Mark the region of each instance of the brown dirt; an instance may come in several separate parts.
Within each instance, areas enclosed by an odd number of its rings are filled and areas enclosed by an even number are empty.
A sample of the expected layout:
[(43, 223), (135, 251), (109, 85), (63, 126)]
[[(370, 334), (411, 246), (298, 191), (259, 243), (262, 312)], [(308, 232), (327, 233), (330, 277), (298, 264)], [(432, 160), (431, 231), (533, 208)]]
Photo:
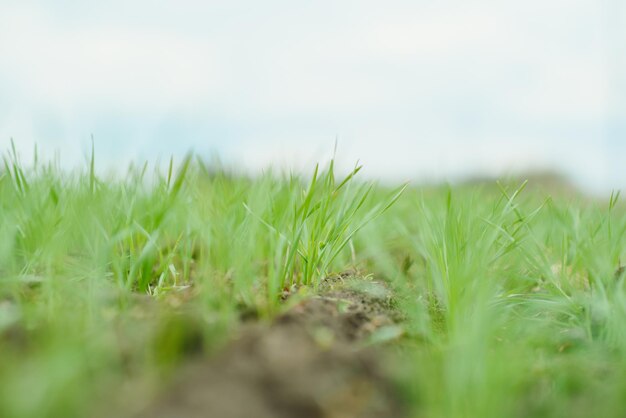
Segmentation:
[(209, 359), (196, 359), (189, 362), (177, 376), (169, 389), (137, 418), (196, 418), (203, 417), (236, 418), (361, 418), (400, 417), (404, 415), (400, 399), (381, 362), (380, 348), (368, 343), (379, 331), (393, 327), (388, 293), (380, 283), (362, 280), (354, 281), (360, 289), (356, 290), (345, 282), (345, 276), (327, 280), (321, 287), (318, 296), (299, 301), (270, 325), (250, 324), (245, 326), (239, 338), (233, 341), (219, 354)]

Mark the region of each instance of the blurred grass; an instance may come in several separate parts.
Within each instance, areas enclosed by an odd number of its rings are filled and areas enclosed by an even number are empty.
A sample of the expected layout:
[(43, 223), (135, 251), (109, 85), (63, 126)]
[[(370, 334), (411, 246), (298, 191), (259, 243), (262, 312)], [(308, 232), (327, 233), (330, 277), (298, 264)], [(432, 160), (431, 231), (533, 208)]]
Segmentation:
[(359, 166), (339, 179), (333, 166), (314, 168), (309, 178), (271, 171), (255, 179), (235, 174), (215, 163), (209, 164), (191, 156), (180, 162), (171, 161), (164, 173), (147, 165), (130, 167), (122, 179), (97, 177), (93, 152), (85, 171), (63, 172), (52, 162), (23, 168), (14, 150), (7, 152), (0, 175), (0, 417), (88, 417), (105, 407), (110, 415), (146, 401), (186, 355), (210, 352), (235, 330), (240, 316), (252, 313), (268, 319), (281, 309), (281, 293), (299, 285), (314, 288), (326, 274), (356, 268), (388, 280), (396, 291), (398, 305), (406, 317), (405, 336), (396, 347), (403, 366), (400, 378), (417, 417), (622, 416), (626, 406), (626, 292), (621, 262), (624, 258), (626, 215), (616, 193), (604, 203), (571, 192), (549, 196), (520, 182), (392, 189), (358, 181)]

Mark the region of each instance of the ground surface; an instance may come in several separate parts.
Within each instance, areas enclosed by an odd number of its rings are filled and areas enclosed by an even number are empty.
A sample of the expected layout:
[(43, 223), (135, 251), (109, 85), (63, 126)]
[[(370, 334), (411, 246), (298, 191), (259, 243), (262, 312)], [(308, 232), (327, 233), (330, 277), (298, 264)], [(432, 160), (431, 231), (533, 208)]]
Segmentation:
[(382, 283), (344, 276), (325, 281), (319, 294), (298, 301), (269, 325), (248, 322), (237, 337), (212, 358), (197, 358), (190, 360), (176, 376), (173, 383), (156, 402), (137, 416), (164, 418), (176, 417), (271, 418), (373, 418), (406, 416), (401, 398), (382, 361), (381, 354), (382, 347), (370, 344), (373, 335), (394, 329), (389, 292)]

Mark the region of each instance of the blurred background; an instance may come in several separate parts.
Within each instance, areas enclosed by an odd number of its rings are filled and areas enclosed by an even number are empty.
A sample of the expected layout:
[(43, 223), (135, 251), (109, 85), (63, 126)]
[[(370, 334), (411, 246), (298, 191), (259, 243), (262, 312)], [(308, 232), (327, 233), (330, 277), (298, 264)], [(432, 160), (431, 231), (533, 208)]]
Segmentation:
[(347, 168), (360, 159), (366, 176), (392, 181), (411, 179), (436, 181), (550, 170), (564, 173), (589, 191), (603, 192), (626, 186), (626, 7), (624, 0), (529, 0), (521, 3), (490, 0), (438, 1), (394, 0), (384, 1), (227, 1), (185, 0), (154, 2), (146, 0), (72, 1), (1, 0), (0, 7), (0, 147), (7, 150), (12, 137), (25, 162), (31, 158), (35, 142), (43, 156), (57, 151), (63, 166), (83, 165), (94, 135), (99, 167), (114, 167), (123, 162), (181, 156), (191, 149), (204, 156), (219, 155), (223, 160), (255, 173), (271, 164), (297, 169), (330, 157), (337, 140), (339, 161)]

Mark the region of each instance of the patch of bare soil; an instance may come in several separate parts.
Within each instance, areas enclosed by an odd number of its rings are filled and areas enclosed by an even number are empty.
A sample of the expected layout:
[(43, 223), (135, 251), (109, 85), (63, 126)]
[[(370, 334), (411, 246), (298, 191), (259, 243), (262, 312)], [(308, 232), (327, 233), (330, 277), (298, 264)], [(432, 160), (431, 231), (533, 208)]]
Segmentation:
[(372, 418), (404, 416), (401, 401), (381, 361), (380, 349), (368, 343), (379, 331), (393, 328), (394, 322), (390, 313), (389, 296), (383, 285), (376, 282), (357, 280), (352, 283), (364, 285), (359, 289), (346, 285), (342, 277), (326, 280), (317, 296), (300, 301), (269, 325), (252, 324), (245, 328), (240, 337), (211, 359), (195, 359), (185, 366), (172, 385), (154, 404), (137, 417), (142, 418), (197, 418), (201, 417), (232, 418), (286, 418), (290, 417), (313, 418)]

